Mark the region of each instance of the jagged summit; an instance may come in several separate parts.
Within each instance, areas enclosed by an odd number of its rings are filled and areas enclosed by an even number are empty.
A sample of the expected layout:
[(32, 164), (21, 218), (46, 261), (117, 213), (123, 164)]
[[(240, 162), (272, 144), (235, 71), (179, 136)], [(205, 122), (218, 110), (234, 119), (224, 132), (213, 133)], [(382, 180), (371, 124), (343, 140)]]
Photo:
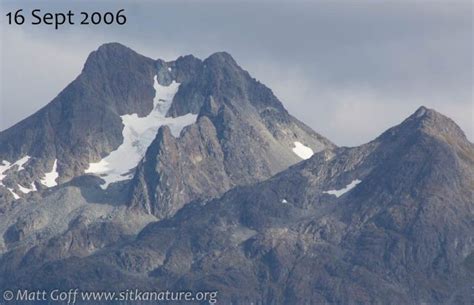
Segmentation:
[[(251, 148), (256, 156), (266, 155), (254, 145), (232, 145), (232, 136), (249, 140), (241, 134), (232, 133), (230, 138), (220, 137), (230, 131), (221, 126), (237, 128), (249, 122), (237, 122), (229, 110), (213, 111), (215, 104), (209, 103), (208, 113), (204, 112), (176, 138), (168, 127), (161, 127), (137, 170), (132, 190), (135, 205), (130, 207), (167, 219), (149, 224), (132, 239), (127, 241), (100, 220), (87, 226), (78, 221), (64, 234), (50, 242), (45, 242), (28, 252), (14, 246), (17, 239), (31, 236), (31, 228), (18, 221), (8, 233), (7, 245), (12, 249), (0, 264), (0, 287), (13, 287), (39, 283), (45, 288), (69, 285), (73, 287), (92, 287), (100, 289), (127, 289), (131, 284), (144, 290), (162, 287), (178, 290), (218, 290), (223, 304), (327, 304), (470, 304), (472, 300), (472, 261), (474, 257), (473, 229), (474, 159), (465, 156), (474, 155), (474, 147), (466, 141), (462, 148), (459, 143), (442, 140), (435, 134), (426, 132), (427, 126), (436, 130), (451, 129), (449, 119), (432, 110), (421, 108), (399, 125), (390, 129), (374, 141), (354, 148), (330, 148), (263, 181), (250, 183), (243, 187), (232, 187), (235, 178), (245, 178), (244, 171), (235, 171), (229, 176), (226, 170), (247, 167), (252, 174), (260, 174), (263, 169), (247, 155), (237, 157), (234, 151), (226, 150), (226, 146)], [(94, 251), (97, 244), (111, 245), (103, 240), (106, 232), (118, 239), (112, 246), (103, 246), (101, 251)], [(185, 195), (195, 198), (191, 203), (181, 206)], [(203, 190), (217, 195), (211, 200), (202, 195)], [(222, 125), (215, 123), (215, 117), (219, 117)], [(181, 175), (188, 175), (186, 180), (179, 179)]]
[(189, 55), (170, 62), (146, 58), (119, 44), (106, 44), (91, 54), (84, 70), (54, 101), (32, 116), (0, 134), (0, 290), (23, 288), (68, 290), (76, 287), (82, 290), (124, 291), (133, 287), (143, 291), (166, 289), (174, 291), (219, 291), (218, 303), (239, 305), (256, 304), (280, 305), (315, 304), (471, 304), (474, 254), (473, 224), (474, 148), (453, 121), (423, 106), (400, 124), (390, 129), (373, 141), (358, 147), (337, 147), (289, 114), (270, 89), (255, 80), (226, 53), (216, 53), (203, 61)]
[(465, 134), (461, 128), (450, 118), (432, 109), (421, 107), (410, 117), (415, 120), (419, 121), (419, 127), (425, 132), (434, 136), (443, 137), (455, 138), (461, 141), (467, 141)]
[(118, 42), (108, 42), (110, 43), (105, 43), (100, 46), (99, 47), (96, 52), (100, 53), (100, 52), (104, 51), (105, 52), (112, 50), (114, 50), (124, 52), (133, 53), (138, 55), (140, 55), (130, 48)]
[(104, 77), (112, 77), (114, 74), (118, 76), (123, 73), (126, 72), (133, 74), (137, 72), (143, 72), (150, 73), (154, 64), (154, 60), (139, 54), (133, 50), (119, 43), (108, 43), (102, 45), (96, 50), (90, 53), (90, 54), (86, 60), (82, 73), (93, 77), (98, 75)]
[[(245, 102), (249, 103), (260, 112), (264, 111), (271, 112), (271, 109), (275, 109), (280, 112), (287, 112), (282, 104), (275, 96), (271, 90), (250, 76), (250, 74), (237, 64), (230, 54), (225, 52), (217, 52), (202, 61), (191, 55), (179, 58), (173, 63), (169, 63), (177, 69), (175, 70), (171, 67), (171, 73), (176, 75), (177, 81), (181, 83), (181, 89), (169, 111), (169, 115), (174, 116), (178, 116), (190, 112), (196, 113), (200, 111), (204, 104), (211, 98), (220, 106), (234, 107), (233, 103), (238, 107), (248, 107)], [(180, 72), (181, 68), (191, 69), (193, 72), (184, 75)]]
[(421, 106), (411, 115), (400, 124), (389, 129), (377, 139), (391, 141), (395, 141), (395, 138), (406, 138), (412, 136), (432, 136), (444, 141), (469, 142), (461, 128), (450, 118), (436, 111), (436, 110)]
[[(219, 141), (219, 146), (215, 149), (223, 150), (226, 158), (219, 166), (225, 174), (234, 177), (233, 184), (244, 184), (266, 178), (301, 160), (293, 150), (296, 142), (307, 147), (313, 153), (333, 144), (290, 115), (269, 88), (258, 82), (236, 63), (228, 53), (220, 52), (213, 54), (203, 61), (191, 55), (185, 56), (169, 62), (148, 58), (119, 43), (106, 43), (90, 54), (80, 75), (59, 94), (54, 100), (34, 115), (0, 134), (0, 160), (12, 164), (23, 158), (28, 158), (24, 170), (19, 173), (10, 171), (5, 180), (7, 187), (3, 192), (10, 196), (7, 200), (29, 196), (21, 193), (21, 185), (40, 190), (55, 185), (64, 183), (84, 174), (95, 174), (104, 179), (103, 187), (108, 187), (111, 182), (131, 181), (136, 167), (148, 148), (160, 126), (169, 125), (174, 137), (179, 138), (181, 129), (190, 124), (196, 123), (195, 115), (206, 116), (213, 127), (199, 129), (196, 138), (187, 141)], [(202, 188), (192, 186), (186, 179), (198, 177), (197, 172), (190, 174), (182, 173), (176, 177), (176, 183), (185, 183), (193, 189), (193, 194), (183, 193), (183, 200), (191, 200), (202, 192)], [(259, 174), (253, 175), (243, 164), (254, 164), (259, 170)], [(45, 185), (40, 182), (50, 173), (54, 181)], [(206, 111), (209, 104), (213, 104), (215, 112)], [(216, 195), (232, 185), (228, 184), (218, 192), (209, 194)], [(215, 155), (221, 152), (207, 151), (204, 155)], [(252, 151), (261, 151), (259, 156), (253, 155)], [(183, 158), (182, 162), (197, 162)], [(183, 144), (182, 149), (192, 144)], [(109, 168), (116, 166), (120, 169)]]
[[(105, 43), (98, 47), (97, 50), (93, 51), (89, 54), (89, 58), (93, 58), (97, 56), (110, 56), (123, 57), (124, 55), (131, 56), (143, 57), (145, 56), (139, 54), (132, 49), (124, 45), (117, 42), (112, 42), (110, 43)], [(87, 59), (86, 62), (87, 64)]]
[(204, 60), (205, 65), (206, 64), (227, 65), (238, 67), (237, 63), (232, 56), (228, 52), (222, 51), (220, 52), (216, 52), (212, 54)]
[(435, 110), (433, 110), (428, 108), (422, 105), (423, 106), (421, 106), (417, 109), (413, 115), (417, 116), (415, 117), (420, 117), (424, 115), (427, 112), (431, 112)]
[(433, 126), (433, 127), (437, 126), (442, 129), (448, 125), (454, 126), (455, 124), (457, 128), (460, 129), (456, 124), (456, 123), (446, 116), (438, 112), (434, 109), (431, 109), (424, 106), (421, 106), (411, 115), (403, 122), (400, 124), (403, 124), (408, 121), (415, 121), (419, 123), (418, 127), (424, 127), (428, 125)]

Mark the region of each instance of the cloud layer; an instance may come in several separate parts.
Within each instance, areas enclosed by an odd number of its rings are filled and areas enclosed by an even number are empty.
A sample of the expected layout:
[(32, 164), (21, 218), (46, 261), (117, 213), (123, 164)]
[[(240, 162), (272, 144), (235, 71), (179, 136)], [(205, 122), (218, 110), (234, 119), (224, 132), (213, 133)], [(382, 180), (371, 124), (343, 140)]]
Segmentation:
[[(472, 2), (434, 2), (413, 0), (394, 2), (356, 1), (276, 2), (210, 2), (196, 1), (160, 2), (144, 1), (139, 4), (129, 1), (107, 1), (95, 4), (88, 1), (72, 4), (62, 1), (48, 1), (34, 4), (44, 10), (60, 11), (65, 9), (99, 11), (125, 9), (129, 18), (127, 26), (69, 27), (56, 31), (45, 27), (13, 27), (2, 23), (0, 129), (5, 129), (45, 105), (79, 74), (87, 54), (105, 42), (118, 41), (150, 57), (170, 60), (184, 54), (192, 54), (204, 58), (214, 52), (224, 50), (230, 52), (242, 66), (258, 79), (270, 87), (292, 113), (316, 130), (340, 145), (357, 145), (372, 139), (388, 127), (398, 123), (422, 105), (433, 108), (453, 118), (463, 129), (471, 140), (474, 139), (472, 85)], [(14, 2), (2, 2), (2, 13), (16, 7)]]

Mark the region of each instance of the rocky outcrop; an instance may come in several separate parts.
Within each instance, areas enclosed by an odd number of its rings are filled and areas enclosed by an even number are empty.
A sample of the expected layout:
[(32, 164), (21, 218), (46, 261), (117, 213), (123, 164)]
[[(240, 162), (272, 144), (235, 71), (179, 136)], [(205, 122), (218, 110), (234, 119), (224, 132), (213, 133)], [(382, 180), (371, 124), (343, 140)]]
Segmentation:
[[(393, 127), (369, 143), (353, 148), (337, 147), (290, 115), (269, 88), (255, 80), (226, 53), (217, 53), (202, 61), (190, 55), (168, 62), (146, 58), (119, 44), (106, 44), (90, 55), (81, 74), (45, 108), (0, 134), (0, 290), (20, 288), (49, 289), (123, 290), (127, 289), (217, 291), (220, 304), (468, 304), (472, 302), (472, 281), (474, 269), (474, 146), (454, 122), (433, 110), (422, 107), (398, 126)], [(139, 147), (140, 155), (124, 171), (113, 173), (120, 178), (104, 186), (105, 174), (83, 175), (89, 165), (104, 166), (100, 161), (124, 145), (126, 139), (129, 150)]]
[[(302, 160), (293, 150), (296, 141), (303, 143), (315, 152), (335, 146), (290, 115), (269, 89), (252, 78), (249, 74), (236, 64), (232, 57), (226, 53), (215, 53), (202, 62), (192, 57), (179, 58), (174, 64), (171, 73), (176, 69), (177, 79), (182, 82), (168, 113), (174, 116), (179, 116), (199, 109), (198, 121), (182, 131), (179, 138), (175, 138), (166, 127), (162, 128), (148, 150), (145, 157), (138, 167), (132, 185), (130, 204), (131, 208), (145, 211), (161, 218), (171, 216), (185, 204), (192, 201), (214, 198), (235, 186), (252, 184), (267, 178)], [(185, 77), (180, 74), (182, 67), (194, 70)]]
[[(144, 289), (219, 290), (219, 303), (228, 304), (381, 304), (469, 304), (472, 300), (472, 269), (474, 216), (474, 146), (451, 120), (432, 110), (421, 108), (401, 124), (389, 130), (370, 143), (354, 148), (337, 148), (323, 151), (263, 182), (243, 187), (237, 187), (209, 203), (198, 202), (185, 206), (174, 217), (148, 225), (133, 241), (81, 259), (62, 260), (42, 266), (34, 264), (20, 267), (14, 277), (0, 284), (33, 283), (42, 287), (90, 287), (115, 290), (128, 289), (130, 285)], [(166, 141), (166, 129), (161, 135)], [(64, 283), (58, 283), (57, 279), (64, 279)]]
[(72, 82), (49, 104), (34, 114), (10, 128), (0, 133), (0, 162), (5, 161), (14, 162), (26, 156), (30, 157), (23, 171), (10, 173), (4, 184), (14, 189), (19, 195), (18, 183), (28, 187), (31, 183), (37, 183), (39, 188), (45, 188), (39, 181), (47, 173), (51, 171), (56, 160), (58, 174), (57, 183), (61, 183), (83, 173), (92, 161), (98, 160), (118, 147), (123, 142), (121, 115), (135, 113), (142, 116), (151, 111), (154, 97), (153, 78), (157, 70), (155, 61), (140, 55), (128, 48), (119, 44), (111, 43), (102, 46), (90, 54), (80, 75)]
[[(237, 185), (243, 185), (260, 181), (300, 161), (299, 157), (292, 152), (296, 140), (316, 152), (334, 145), (288, 114), (281, 103), (269, 89), (254, 79), (234, 61), (230, 55), (223, 52), (214, 54), (203, 61), (190, 55), (168, 62), (147, 58), (120, 44), (113, 43), (104, 45), (90, 54), (80, 75), (49, 104), (33, 115), (14, 126), (0, 133), (0, 209), (5, 209), (14, 201), (30, 198), (31, 194), (68, 181), (89, 171), (91, 165), (101, 161), (125, 143), (124, 133), (128, 132), (124, 118), (142, 118), (149, 115), (159, 101), (160, 92), (172, 84), (178, 88), (176, 94), (171, 97), (169, 111), (164, 111), (162, 119), (190, 114), (199, 114), (199, 122), (185, 132), (182, 140), (176, 133), (168, 142), (175, 147), (164, 147), (163, 138), (158, 136), (140, 166), (148, 167), (174, 160), (175, 168), (181, 168), (180, 174), (167, 165), (154, 167), (154, 172), (138, 168), (137, 174), (130, 187), (129, 206), (162, 217), (171, 215), (186, 203), (201, 198), (212, 198)], [(216, 142), (216, 152), (210, 151), (211, 156), (222, 154), (222, 160), (212, 160), (207, 163), (189, 159), (186, 153), (194, 144), (198, 147)], [(130, 180), (137, 164), (133, 164), (124, 180)], [(15, 164), (22, 160), (27, 160), (21, 169)], [(190, 161), (194, 166), (194, 172), (186, 167)], [(159, 155), (152, 156), (152, 151), (160, 151)], [(214, 178), (209, 177), (211, 172), (218, 173)], [(205, 153), (198, 158), (208, 158)], [(201, 176), (205, 171), (208, 176)]]

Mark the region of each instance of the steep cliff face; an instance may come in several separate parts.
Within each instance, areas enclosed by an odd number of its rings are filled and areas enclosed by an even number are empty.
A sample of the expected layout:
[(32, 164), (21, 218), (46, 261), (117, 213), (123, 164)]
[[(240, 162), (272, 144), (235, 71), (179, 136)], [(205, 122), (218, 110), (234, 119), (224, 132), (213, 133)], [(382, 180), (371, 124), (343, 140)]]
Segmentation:
[[(246, 185), (260, 181), (273, 175), (302, 160), (294, 150), (297, 143), (312, 152), (334, 147), (334, 145), (291, 116), (270, 90), (250, 77), (248, 73), (240, 68), (227, 53), (216, 53), (204, 61), (195, 63), (195, 72), (189, 74), (193, 77), (183, 81), (168, 112), (175, 115), (181, 115), (198, 107), (199, 111), (197, 122), (182, 131), (179, 138), (175, 138), (169, 130), (164, 127), (150, 146), (144, 159), (138, 167), (132, 186), (131, 206), (148, 212), (160, 217), (165, 217), (174, 213), (186, 203), (198, 199), (212, 198), (237, 185)], [(176, 65), (181, 61), (190, 59), (178, 59)]]
[(136, 288), (144, 290), (219, 290), (219, 304), (468, 304), (473, 301), (472, 286), (474, 267), (474, 147), (454, 122), (433, 110), (422, 107), (404, 121), (367, 144), (351, 148), (335, 146), (290, 115), (270, 90), (254, 79), (226, 53), (216, 53), (203, 61), (192, 56), (185, 56), (170, 62), (146, 58), (119, 44), (106, 44), (90, 55), (80, 76), (42, 110), (0, 134), (0, 290), (20, 288), (44, 289), (73, 288), (115, 291)]
[(153, 104), (153, 77), (156, 73), (155, 61), (142, 56), (119, 44), (107, 44), (90, 54), (81, 74), (58, 95), (52, 102), (36, 113), (12, 127), (0, 133), (0, 160), (12, 163), (26, 156), (30, 157), (23, 175), (19, 177), (25, 184), (39, 183), (42, 176), (52, 170), (53, 164), (57, 159), (58, 182), (65, 181), (83, 172), (88, 166), (91, 160), (98, 159), (116, 149), (123, 140), (121, 115), (135, 113), (142, 116), (151, 111)]
[[(97, 175), (104, 180), (101, 186), (105, 189), (116, 183), (127, 189), (138, 164), (137, 174), (131, 185), (130, 206), (162, 217), (173, 213), (187, 202), (200, 198), (217, 196), (231, 187), (260, 181), (303, 159), (292, 151), (297, 143), (312, 153), (334, 145), (288, 114), (281, 103), (269, 89), (255, 80), (226, 53), (217, 53), (202, 61), (190, 55), (168, 62), (146, 58), (119, 43), (105, 44), (90, 55), (80, 75), (49, 104), (33, 115), (14, 126), (0, 133), (0, 189), (1, 207), (5, 210), (7, 204), (30, 196), (38, 191), (53, 187), (85, 174)], [(219, 145), (202, 150), (202, 155), (191, 157), (186, 154), (194, 145), (201, 146), (215, 142)], [(160, 126), (170, 126), (167, 143), (174, 147), (164, 147), (163, 137), (156, 137)], [(214, 160), (202, 163), (199, 159), (209, 158), (205, 150), (212, 156), (222, 154), (222, 161)], [(183, 127), (197, 123), (185, 131), (181, 140), (180, 133)], [(153, 171), (141, 169), (155, 164), (160, 164)], [(146, 160), (141, 160), (152, 143)], [(193, 163), (194, 172), (186, 166)], [(166, 163), (174, 160), (174, 168)], [(153, 151), (159, 151), (159, 155), (152, 155)], [(211, 179), (212, 172), (219, 174)]]
[[(90, 55), (81, 74), (50, 103), (38, 112), (14, 126), (0, 133), (0, 253), (19, 260), (28, 255), (39, 264), (72, 256), (87, 256), (102, 248), (129, 239), (150, 221), (170, 217), (186, 204), (198, 200), (216, 198), (236, 185), (245, 185), (261, 181), (320, 150), (334, 145), (288, 114), (282, 105), (269, 89), (252, 78), (227, 53), (216, 53), (203, 61), (190, 55), (168, 62), (147, 58), (118, 43), (104, 45)], [(3, 266), (13, 271), (15, 262)]]
[[(454, 122), (430, 109), (421, 108), (400, 125), (390, 129), (372, 142), (355, 148), (338, 148), (325, 150), (265, 181), (248, 186), (234, 188), (221, 197), (206, 203), (196, 202), (183, 208), (173, 217), (149, 225), (132, 241), (84, 258), (61, 260), (43, 265), (34, 263), (20, 266), (14, 277), (1, 284), (41, 283), (41, 287), (90, 287), (115, 290), (126, 289), (131, 285), (145, 289), (219, 290), (219, 302), (227, 304), (382, 304), (467, 304), (471, 301), (474, 213), (474, 148)], [(166, 130), (162, 129), (158, 137), (170, 147)], [(203, 127), (211, 125), (204, 118)]]

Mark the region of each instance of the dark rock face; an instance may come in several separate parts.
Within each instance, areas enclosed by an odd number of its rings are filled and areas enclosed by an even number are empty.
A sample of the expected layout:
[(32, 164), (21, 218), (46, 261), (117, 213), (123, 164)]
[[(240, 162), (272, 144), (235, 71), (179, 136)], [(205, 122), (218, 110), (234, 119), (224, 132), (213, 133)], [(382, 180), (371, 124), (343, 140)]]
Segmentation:
[[(451, 120), (432, 110), (420, 108), (414, 115), (368, 144), (353, 148), (338, 148), (325, 150), (265, 181), (244, 187), (236, 187), (219, 198), (208, 202), (195, 202), (184, 207), (173, 217), (149, 225), (132, 241), (80, 259), (72, 258), (44, 264), (21, 264), (12, 278), (1, 277), (0, 286), (11, 287), (18, 285), (48, 288), (59, 286), (118, 290), (130, 288), (155, 289), (219, 290), (219, 304), (370, 304), (470, 304), (472, 300), (472, 258), (474, 254), (474, 146)], [(154, 146), (157, 150), (183, 144), (169, 141), (169, 131), (162, 129), (156, 139), (168, 145)], [(201, 122), (189, 129), (211, 127), (211, 121), (201, 116)], [(216, 152), (215, 163), (221, 162), (223, 155)], [(11, 259), (6, 254), (2, 259), (3, 266)], [(219, 146), (217, 142), (205, 144), (210, 148)], [(362, 181), (349, 189), (355, 179)], [(193, 157), (197, 152), (187, 151)]]
[[(180, 58), (170, 65), (171, 73), (176, 73), (176, 79), (182, 83), (167, 114), (174, 116), (178, 116), (197, 111), (199, 115), (197, 123), (184, 129), (179, 138), (175, 139), (165, 127), (160, 130), (157, 137), (148, 150), (146, 157), (138, 167), (132, 186), (131, 207), (140, 209), (159, 217), (169, 217), (185, 204), (194, 200), (215, 197), (235, 186), (251, 184), (267, 178), (300, 161), (299, 157), (292, 152), (295, 140), (304, 143), (316, 152), (334, 145), (288, 114), (281, 103), (268, 88), (258, 82), (236, 64), (232, 57), (226, 53), (215, 53), (202, 62), (190, 56)], [(181, 73), (184, 68), (187, 74)]]
[(233, 103), (236, 107), (249, 101), (260, 113), (268, 107), (275, 108), (279, 111), (286, 112), (282, 105), (269, 89), (251, 77), (247, 71), (242, 70), (228, 53), (220, 52), (212, 55), (202, 62), (192, 57), (181, 57), (174, 63), (179, 71), (183, 68), (187, 69), (192, 68), (194, 71), (185, 76), (177, 75), (178, 82), (183, 79), (181, 91), (177, 95), (175, 101), (170, 109), (170, 113), (174, 116), (182, 115), (190, 112), (194, 113), (198, 112), (207, 99), (211, 96), (216, 100), (225, 103)]
[[(37, 113), (0, 134), (0, 162), (7, 160), (12, 163), (26, 156), (32, 157), (22, 165), (13, 165), (0, 184), (0, 283), (2, 288), (24, 266), (38, 266), (75, 257), (87, 257), (100, 250), (128, 242), (147, 222), (172, 216), (187, 203), (216, 198), (235, 186), (252, 184), (263, 180), (302, 160), (292, 150), (296, 141), (303, 143), (316, 152), (334, 145), (291, 116), (268, 88), (258, 82), (236, 64), (229, 54), (217, 53), (202, 61), (192, 56), (185, 56), (171, 62), (146, 58), (119, 44), (106, 44), (90, 55), (81, 74), (52, 102)], [(198, 115), (197, 121), (183, 130), (180, 137), (173, 136), (167, 126), (161, 128), (136, 169), (133, 180), (114, 183), (104, 191), (99, 187), (100, 176), (81, 176), (92, 161), (96, 162), (118, 148), (125, 140), (122, 135), (122, 115), (136, 113), (140, 118), (152, 112), (154, 95), (153, 80), (155, 74), (160, 85), (168, 85), (175, 81), (181, 84), (166, 115), (176, 117), (190, 112)], [(45, 187), (40, 181), (57, 163), (58, 187)], [(27, 186), (35, 191), (26, 194), (21, 190)]]
[[(219, 304), (469, 304), (473, 302), (472, 283), (474, 276), (474, 147), (454, 122), (433, 110), (422, 107), (402, 123), (386, 131), (372, 142), (353, 148), (338, 148), (290, 115), (270, 90), (254, 79), (225, 52), (217, 53), (202, 61), (190, 55), (168, 62), (146, 58), (119, 44), (106, 44), (90, 55), (80, 76), (42, 110), (0, 134), (0, 162), (7, 160), (12, 164), (1, 163), (0, 204), (0, 291), (8, 288), (114, 290), (137, 288), (144, 290), (219, 290)], [(174, 136), (168, 126), (162, 126), (134, 171), (133, 179), (114, 183), (106, 190), (99, 187), (100, 176), (82, 175), (90, 163), (100, 160), (123, 144), (121, 115), (136, 113), (140, 118), (152, 112), (154, 95), (153, 80), (155, 74), (160, 85), (168, 85), (175, 81), (181, 84), (167, 113), (171, 118), (191, 113), (198, 115), (196, 122), (184, 128), (179, 137)], [(58, 187), (45, 188), (39, 181), (53, 166), (56, 159), (59, 173)], [(318, 152), (304, 163), (292, 150), (297, 141)], [(37, 190), (15, 199), (21, 187)], [(32, 157), (24, 163), (15, 163), (27, 155)]]
[[(147, 153), (147, 158), (140, 163), (135, 177), (130, 186), (129, 206), (162, 217), (171, 215), (188, 202), (202, 198), (213, 198), (237, 185), (244, 185), (265, 179), (302, 160), (292, 152), (295, 140), (303, 143), (316, 152), (334, 145), (288, 114), (281, 103), (268, 88), (258, 82), (239, 66), (228, 53), (217, 53), (202, 61), (190, 55), (168, 62), (146, 58), (119, 44), (114, 43), (104, 45), (90, 55), (81, 74), (48, 105), (35, 114), (0, 134), (0, 160), (15, 161), (26, 155), (31, 156), (23, 171), (11, 173), (4, 180), (5, 185), (20, 195), (19, 186), (37, 184), (37, 189), (45, 189), (38, 181), (50, 170), (57, 158), (58, 183), (63, 183), (83, 174), (91, 162), (96, 162), (118, 148), (124, 141), (122, 133), (123, 125), (120, 116), (135, 113), (141, 118), (152, 111), (154, 94), (153, 79), (156, 74), (159, 84), (168, 85), (173, 81), (180, 82), (180, 86), (166, 115), (175, 117), (189, 113), (199, 114), (198, 122), (183, 132), (182, 137), (176, 138), (164, 131), (157, 137)], [(0, 195), (7, 203), (14, 200), (13, 194), (0, 185)], [(193, 149), (194, 156), (187, 154)]]
[(118, 147), (123, 142), (122, 133), (123, 126), (119, 116), (128, 113), (137, 113), (142, 116), (150, 112), (153, 106), (154, 91), (153, 86), (153, 77), (156, 73), (155, 61), (142, 56), (123, 46), (115, 43), (103, 45), (89, 56), (81, 74), (58, 95), (52, 102), (36, 113), (12, 127), (0, 133), (0, 159), (14, 161), (26, 155), (32, 156), (26, 169), (18, 179), (26, 184), (36, 181), (52, 168), (54, 160), (58, 160), (59, 181), (66, 181), (75, 176), (83, 173), (91, 161), (98, 160)]
[(131, 198), (131, 207), (157, 216), (161, 218), (171, 215), (181, 208), (183, 204), (204, 196), (216, 196), (231, 188), (231, 182), (225, 170), (224, 155), (216, 135), (216, 131), (212, 123), (205, 117), (201, 117), (198, 122), (184, 132), (183, 136), (177, 139), (172, 136), (168, 127), (161, 128), (155, 141), (148, 150), (144, 160), (138, 167), (133, 183)]

